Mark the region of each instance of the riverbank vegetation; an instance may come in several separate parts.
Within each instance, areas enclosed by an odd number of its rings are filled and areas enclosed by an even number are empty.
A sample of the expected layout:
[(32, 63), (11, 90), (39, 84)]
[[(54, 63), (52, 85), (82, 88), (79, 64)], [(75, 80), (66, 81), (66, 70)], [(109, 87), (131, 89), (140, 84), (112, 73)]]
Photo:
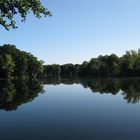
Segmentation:
[(45, 77), (55, 77), (59, 76), (64, 77), (98, 77), (96, 78), (101, 77), (140, 77), (140, 53), (136, 51), (132, 50), (133, 51), (127, 51), (126, 54), (121, 57), (118, 57), (118, 56), (114, 54), (102, 56), (101, 55), (97, 58), (92, 58), (89, 62), (85, 61), (80, 65), (78, 64), (75, 65), (71, 64), (58, 65), (58, 64), (49, 65), (45, 65), (44, 67), (44, 71)]
[(0, 78), (8, 78), (25, 77), (35, 78), (41, 76), (43, 73), (43, 66), (42, 61), (39, 61), (36, 56), (35, 58), (32, 54), (22, 51), (21, 51), (18, 49), (13, 45), (2, 45), (4, 46), (0, 46)]
[(25, 52), (18, 49), (13, 45), (11, 45), (7, 44), (7, 45), (0, 46), (0, 78), (6, 78), (27, 77), (33, 78), (40, 77), (91, 77), (95, 78), (104, 77), (140, 77), (140, 53), (136, 51), (132, 50), (133, 51), (127, 51), (122, 57), (118, 57), (118, 56), (114, 54), (102, 56), (101, 55), (97, 58), (93, 58), (89, 61), (85, 61), (81, 64), (67, 64), (61, 65), (57, 64), (49, 65), (43, 65), (43, 61), (40, 61), (34, 56), (30, 53)]

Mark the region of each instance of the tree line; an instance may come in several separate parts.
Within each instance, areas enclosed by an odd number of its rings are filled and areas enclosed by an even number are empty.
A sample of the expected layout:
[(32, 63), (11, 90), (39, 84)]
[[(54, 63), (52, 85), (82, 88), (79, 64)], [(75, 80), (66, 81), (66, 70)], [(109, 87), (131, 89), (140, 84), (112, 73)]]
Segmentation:
[(81, 65), (79, 64), (67, 64), (61, 65), (57, 64), (49, 65), (44, 65), (44, 73), (45, 77), (55, 77), (59, 76), (64, 77), (76, 77), (74, 76), (81, 77), (122, 77), (139, 77), (140, 75), (140, 53), (136, 51), (132, 50), (131, 51), (127, 51), (122, 57), (118, 57), (118, 56), (114, 54), (102, 56), (101, 54), (98, 58), (93, 58), (89, 61), (84, 61)]
[(25, 52), (18, 49), (13, 45), (6, 44), (2, 46), (0, 46), (0, 78), (2, 78), (21, 77), (21, 76), (34, 78), (39, 77), (91, 77), (97, 77), (95, 78), (102, 77), (139, 77), (140, 75), (140, 52), (134, 51), (135, 50), (129, 51), (127, 51), (122, 57), (118, 57), (118, 56), (114, 54), (102, 56), (101, 54), (98, 58), (93, 58), (89, 61), (85, 61), (81, 64), (67, 64), (61, 65), (57, 64), (49, 65), (43, 65), (43, 61), (40, 61), (34, 56), (30, 53)]
[(6, 78), (10, 79), (10, 78), (14, 77), (14, 78), (23, 76), (24, 77), (28, 77), (35, 78), (41, 76), (43, 73), (43, 66), (42, 61), (39, 61), (36, 56), (35, 58), (32, 54), (22, 51), (21, 51), (18, 49), (13, 45), (11, 45), (7, 44), (7, 45), (0, 46), (0, 78)]

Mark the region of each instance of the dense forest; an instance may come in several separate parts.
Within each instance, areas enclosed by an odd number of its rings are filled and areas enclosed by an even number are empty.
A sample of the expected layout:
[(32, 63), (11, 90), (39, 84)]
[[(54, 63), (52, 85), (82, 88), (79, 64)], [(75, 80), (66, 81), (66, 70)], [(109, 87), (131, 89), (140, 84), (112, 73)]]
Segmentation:
[(121, 57), (118, 57), (118, 56), (114, 54), (102, 56), (101, 54), (98, 58), (92, 58), (89, 62), (85, 61), (80, 65), (78, 64), (75, 65), (71, 64), (57, 65), (59, 64), (48, 65), (44, 65), (44, 71), (45, 77), (59, 77), (57, 76), (66, 77), (98, 77), (139, 77), (140, 75), (140, 53), (139, 51), (137, 52), (133, 50), (131, 51), (127, 51), (126, 54)]
[(10, 78), (15, 77), (13, 78), (20, 77), (28, 77), (35, 78), (41, 76), (43, 73), (43, 68), (42, 61), (40, 61), (35, 57), (31, 54), (23, 51), (21, 51), (18, 49), (13, 45), (7, 45), (9, 44), (1, 46), (0, 47), (0, 78)]
[(0, 46), (0, 78), (8, 78), (15, 77), (13, 78), (20, 77), (28, 77), (32, 78), (41, 77), (97, 77), (95, 78), (102, 77), (140, 77), (140, 53), (139, 51), (137, 52), (133, 50), (131, 51), (127, 51), (126, 54), (121, 57), (118, 57), (118, 56), (114, 54), (102, 56), (101, 55), (97, 58), (92, 58), (89, 62), (85, 61), (80, 65), (81, 64), (67, 64), (61, 65), (57, 64), (49, 65), (43, 65), (43, 62), (38, 60), (36, 56), (35, 58), (32, 54), (22, 51), (18, 50), (14, 45), (10, 45), (8, 44), (6, 45)]

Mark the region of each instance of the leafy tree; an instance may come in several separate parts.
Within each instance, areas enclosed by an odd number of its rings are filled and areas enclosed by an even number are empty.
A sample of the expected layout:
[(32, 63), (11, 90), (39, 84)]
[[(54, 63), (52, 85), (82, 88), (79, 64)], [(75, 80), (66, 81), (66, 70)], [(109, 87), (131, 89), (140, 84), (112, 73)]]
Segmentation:
[(14, 65), (15, 67), (14, 63), (10, 54), (5, 54), (5, 66), (3, 67), (6, 73), (8, 79), (9, 78), (11, 77), (13, 72), (14, 72)]
[(88, 63), (89, 62), (85, 61), (80, 65), (79, 72), (78, 71), (79, 74), (77, 75), (82, 76), (86, 76)]
[(16, 48), (15, 46), (7, 44), (7, 45), (0, 46), (0, 78), (10, 78), (14, 76), (14, 77), (18, 77), (22, 76), (27, 77), (36, 78), (40, 76), (42, 76), (43, 72), (43, 66), (42, 61), (40, 61), (35, 57), (32, 54), (21, 51), (17, 49)]
[(121, 70), (121, 74), (127, 76), (131, 76), (135, 75), (135, 73), (134, 68), (138, 59), (139, 55), (136, 51), (133, 50), (129, 52), (128, 50), (125, 55), (121, 58), (121, 64), (120, 68)]
[(40, 76), (38, 75), (42, 75), (43, 71), (43, 66), (41, 62), (37, 60), (37, 58), (30, 54), (29, 53), (27, 60), (28, 58), (28, 63), (27, 61), (28, 65), (27, 63), (28, 69), (27, 67), (28, 75), (28, 76), (33, 78), (38, 77)]
[(53, 64), (52, 67), (52, 75), (54, 75), (56, 77), (60, 75), (60, 66), (56, 64)]
[(67, 64), (63, 65), (59, 68), (61, 68), (60, 74), (61, 76), (65, 76), (70, 77), (75, 76), (75, 72), (76, 74), (75, 70), (75, 66), (72, 64)]
[(16, 55), (15, 68), (14, 75), (23, 75), (21, 76), (26, 75), (27, 69), (27, 65), (28, 67), (27, 63), (28, 61), (26, 53), (23, 52), (22, 54), (22, 52)]
[(52, 65), (50, 65), (44, 66), (46, 70), (44, 71), (46, 76), (55, 76), (54, 71), (58, 72), (57, 73), (57, 76), (66, 77), (73, 77), (77, 76), (82, 77), (117, 77), (124, 76), (122, 77), (130, 76), (128, 77), (136, 76), (140, 76), (140, 53), (137, 52), (133, 50), (131, 51), (127, 51), (126, 54), (121, 57), (119, 57), (114, 54), (102, 56), (101, 55), (97, 58), (92, 58), (89, 62), (85, 61), (80, 65), (76, 64), (78, 65), (69, 64), (61, 65), (59, 67), (59, 73), (58, 70)]
[(40, 18), (43, 16), (51, 16), (51, 14), (49, 10), (42, 5), (40, 0), (0, 0), (0, 24), (4, 27), (5, 27), (6, 30), (9, 30), (11, 28), (17, 28), (15, 19), (14, 18), (16, 14), (20, 15), (21, 19), (21, 21), (25, 21), (27, 14), (31, 12), (32, 11), (35, 16), (35, 17)]
[(14, 71), (14, 66), (15, 66), (11, 56), (10, 54), (5, 54), (1, 56), (0, 64), (1, 66), (1, 71), (0, 69), (1, 74), (1, 78), (5, 78), (3, 77), (7, 78), (10, 78), (12, 75)]
[(94, 58), (89, 61), (91, 62), (89, 62), (87, 67), (89, 75), (92, 76), (94, 76), (98, 77), (100, 74), (100, 70), (101, 62), (97, 59)]

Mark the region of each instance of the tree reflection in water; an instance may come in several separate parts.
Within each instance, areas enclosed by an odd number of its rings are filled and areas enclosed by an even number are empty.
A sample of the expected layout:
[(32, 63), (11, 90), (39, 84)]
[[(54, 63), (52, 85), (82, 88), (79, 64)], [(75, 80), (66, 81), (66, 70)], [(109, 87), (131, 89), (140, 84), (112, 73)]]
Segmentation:
[(17, 109), (20, 105), (25, 103), (30, 102), (41, 93), (43, 92), (43, 82), (42, 82), (39, 80), (33, 80), (29, 79), (27, 80), (23, 79), (17, 80), (13, 80), (7, 79), (9, 80), (0, 80), (0, 109), (3, 109), (7, 111), (12, 111)]
[(83, 85), (84, 88), (90, 88), (93, 93), (107, 94), (109, 93), (113, 95), (115, 95), (119, 93), (121, 93), (124, 99), (129, 103), (137, 103), (140, 99), (140, 78), (134, 78), (116, 79), (88, 79), (78, 79), (76, 78), (72, 79), (67, 79), (55, 78), (55, 80), (53, 79), (47, 79), (45, 82), (45, 84), (54, 84), (54, 85), (62, 83), (65, 84), (70, 84), (70, 85), (75, 83)]
[(25, 80), (19, 79), (21, 80), (0, 80), (0, 109), (3, 109), (7, 111), (12, 111), (17, 109), (20, 105), (30, 102), (38, 96), (39, 94), (44, 92), (43, 89), (44, 84), (47, 85), (51, 84), (55, 85), (59, 85), (61, 83), (70, 85), (75, 84), (79, 84), (83, 85), (84, 88), (90, 88), (93, 93), (96, 94), (109, 94), (116, 95), (120, 93), (121, 93), (124, 99), (125, 100), (129, 103), (137, 103), (140, 99), (140, 80), (139, 78), (135, 79), (82, 79), (74, 78), (64, 79), (59, 77), (57, 78), (48, 79), (42, 80), (30, 80), (32, 79)]

